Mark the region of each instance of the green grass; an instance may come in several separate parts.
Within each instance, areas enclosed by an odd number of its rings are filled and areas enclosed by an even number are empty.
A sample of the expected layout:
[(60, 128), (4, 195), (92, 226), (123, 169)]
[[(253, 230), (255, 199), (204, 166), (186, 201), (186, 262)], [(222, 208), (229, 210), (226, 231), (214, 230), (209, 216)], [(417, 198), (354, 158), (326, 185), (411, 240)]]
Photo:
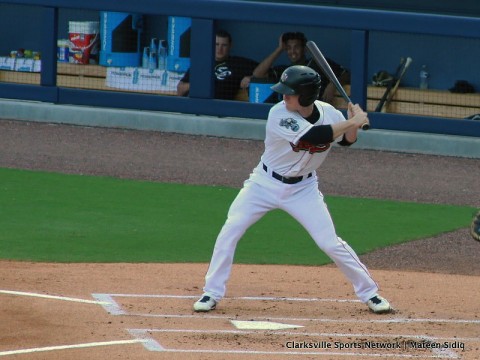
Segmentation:
[[(217, 235), (225, 219), (228, 208), (239, 190), (233, 188), (182, 185), (86, 176), (6, 169), (0, 169), (0, 258), (22, 260), (64, 262), (208, 262)], [(339, 235), (347, 241), (360, 254), (388, 245), (426, 237), (468, 226), (473, 207), (439, 205), (340, 197), (327, 197), (327, 202)], [(300, 264), (311, 265), (329, 262), (328, 258), (317, 248), (313, 241), (299, 224), (282, 211), (273, 211), (248, 230), (238, 247), (235, 261), (239, 263)]]

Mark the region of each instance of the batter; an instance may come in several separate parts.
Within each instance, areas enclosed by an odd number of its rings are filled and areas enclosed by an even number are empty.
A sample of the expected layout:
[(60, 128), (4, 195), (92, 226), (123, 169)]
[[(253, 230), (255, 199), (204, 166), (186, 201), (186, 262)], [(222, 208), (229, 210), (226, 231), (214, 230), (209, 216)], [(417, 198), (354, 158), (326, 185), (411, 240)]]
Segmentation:
[(348, 120), (331, 105), (317, 100), (321, 85), (320, 75), (310, 67), (297, 65), (288, 68), (283, 72), (280, 81), (272, 86), (273, 90), (283, 95), (283, 100), (271, 108), (268, 117), (266, 127), (265, 150), (258, 164), (231, 205), (224, 225), (217, 238), (210, 264), (206, 276), (203, 296), (193, 305), (195, 311), (205, 312), (215, 309), (217, 304), (225, 295), (227, 282), (230, 275), (237, 243), (249, 227), (272, 209), (281, 209), (287, 212), (305, 228), (321, 250), (331, 258), (351, 283), (358, 298), (367, 305), (374, 313), (383, 313), (391, 311), (389, 302), (378, 294), (378, 286), (351, 247), (336, 234), (334, 225), (321, 193), (318, 188), (316, 169), (320, 167), (331, 149), (331, 144), (335, 141), (344, 146), (348, 146), (356, 142), (358, 129), (369, 120), (367, 115), (359, 105), (348, 104)]

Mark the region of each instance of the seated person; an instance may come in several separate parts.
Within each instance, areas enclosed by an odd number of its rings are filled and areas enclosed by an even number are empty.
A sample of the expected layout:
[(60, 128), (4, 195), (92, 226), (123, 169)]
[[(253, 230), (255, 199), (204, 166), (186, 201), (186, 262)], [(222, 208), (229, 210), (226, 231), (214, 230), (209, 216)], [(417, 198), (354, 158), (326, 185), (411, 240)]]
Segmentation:
[[(230, 34), (224, 30), (219, 30), (216, 32), (215, 53), (215, 66), (214, 70), (215, 80), (215, 93), (214, 98), (221, 99), (233, 100), (240, 89), (247, 89), (250, 83), (250, 79), (253, 71), (258, 64), (257, 62), (243, 57), (235, 56), (230, 56), (230, 51), (232, 47), (232, 39)], [(188, 70), (177, 86), (177, 95), (182, 96), (188, 96), (190, 85), (190, 73)]]
[[(332, 103), (336, 93), (335, 87), (315, 62), (314, 60), (306, 58), (306, 46), (307, 40), (305, 36), (302, 32), (287, 32), (280, 36), (277, 48), (256, 67), (253, 72), (253, 77), (258, 78), (271, 78), (273, 82), (279, 81), (281, 75), (286, 68), (292, 65), (303, 65), (311, 67), (321, 75), (321, 91), (318, 99), (328, 103)], [(336, 63), (332, 60), (327, 58), (326, 59), (335, 74), (342, 85), (346, 84), (350, 82), (350, 75), (347, 69)], [(284, 50), (290, 61), (290, 64), (273, 66), (273, 64), (282, 53)]]

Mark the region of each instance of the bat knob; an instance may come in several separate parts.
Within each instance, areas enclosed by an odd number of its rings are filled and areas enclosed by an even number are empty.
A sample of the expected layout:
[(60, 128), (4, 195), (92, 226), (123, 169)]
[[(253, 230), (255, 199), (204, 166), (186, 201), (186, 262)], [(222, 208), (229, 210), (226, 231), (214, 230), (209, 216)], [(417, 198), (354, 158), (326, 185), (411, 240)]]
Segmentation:
[(362, 125), (361, 128), (361, 129), (365, 131), (370, 129), (370, 125), (367, 123), (366, 123)]

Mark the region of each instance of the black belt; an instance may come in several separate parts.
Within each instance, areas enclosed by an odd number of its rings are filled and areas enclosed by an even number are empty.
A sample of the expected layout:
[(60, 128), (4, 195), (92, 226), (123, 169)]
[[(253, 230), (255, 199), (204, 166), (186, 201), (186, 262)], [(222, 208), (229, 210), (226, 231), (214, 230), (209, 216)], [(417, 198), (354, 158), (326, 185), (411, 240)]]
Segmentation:
[[(272, 172), (272, 177), (286, 184), (295, 184), (301, 181), (305, 178), (309, 178), (313, 176), (313, 173), (309, 173), (307, 176), (289, 177), (285, 177), (273, 171)], [(268, 173), (268, 167), (264, 164), (262, 164), (263, 166), (264, 171)]]

